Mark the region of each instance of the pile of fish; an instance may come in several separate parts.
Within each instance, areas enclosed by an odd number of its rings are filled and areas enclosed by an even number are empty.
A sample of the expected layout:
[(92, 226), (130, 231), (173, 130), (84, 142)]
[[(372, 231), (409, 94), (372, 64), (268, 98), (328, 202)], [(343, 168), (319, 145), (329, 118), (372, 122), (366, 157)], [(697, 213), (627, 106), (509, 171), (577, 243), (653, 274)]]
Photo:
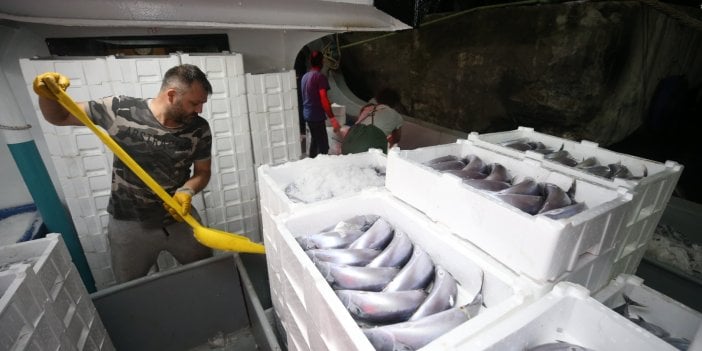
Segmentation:
[(647, 168), (643, 165), (643, 176), (634, 176), (627, 167), (620, 163), (613, 163), (606, 165), (601, 165), (597, 158), (593, 157), (587, 157), (580, 161), (576, 160), (569, 152), (563, 149), (564, 145), (562, 144), (559, 150), (555, 150), (538, 141), (520, 140), (514, 140), (505, 142), (500, 145), (521, 151), (531, 151), (543, 154), (545, 159), (582, 170), (588, 173), (605, 178), (610, 179), (618, 178), (632, 180), (637, 180), (647, 176)]
[(477, 274), (471, 286), (461, 286), (461, 300), (471, 301), (458, 307), (459, 293), (459, 284), (446, 270), (435, 264), (426, 252), (412, 242), (407, 234), (395, 229), (388, 221), (376, 215), (359, 215), (340, 222), (333, 227), (318, 233), (305, 235), (295, 238), (334, 290), (339, 298), (376, 350), (416, 350), (478, 314), (482, 304), (482, 270)]
[(542, 215), (555, 219), (568, 218), (587, 209), (586, 203), (579, 203), (574, 200), (575, 184), (566, 192), (556, 185), (549, 183), (538, 183), (533, 179), (528, 177), (514, 184), (514, 178), (509, 177), (507, 169), (499, 163), (486, 164), (481, 158), (475, 155), (469, 155), (464, 158), (460, 158), (454, 155), (446, 155), (429, 160), (423, 164), (442, 173), (450, 173), (462, 179), (464, 183), (480, 190), (486, 191), (496, 198), (509, 204), (531, 215)]
[(592, 349), (587, 348), (574, 344), (559, 340), (555, 342), (543, 344), (528, 349), (525, 351), (592, 351)]
[(685, 338), (673, 337), (668, 331), (661, 327), (652, 323), (645, 321), (643, 317), (633, 312), (632, 309), (640, 308), (644, 309), (647, 307), (629, 298), (626, 294), (622, 294), (624, 301), (624, 303), (612, 309), (613, 310), (654, 335), (660, 338), (675, 347), (676, 349), (685, 351), (689, 348), (691, 341)]

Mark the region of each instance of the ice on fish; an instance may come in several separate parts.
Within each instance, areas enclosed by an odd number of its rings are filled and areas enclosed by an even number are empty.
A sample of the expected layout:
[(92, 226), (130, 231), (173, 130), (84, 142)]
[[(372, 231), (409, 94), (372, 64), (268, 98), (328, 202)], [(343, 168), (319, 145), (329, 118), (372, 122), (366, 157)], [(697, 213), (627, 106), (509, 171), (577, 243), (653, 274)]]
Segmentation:
[(284, 189), (285, 193), (292, 201), (306, 203), (310, 203), (344, 195), (356, 193), (366, 188), (373, 187), (382, 187), (385, 183), (385, 170), (377, 167), (371, 166), (345, 165), (343, 166), (328, 167), (322, 166), (313, 166), (306, 170), (301, 177), (297, 178), (294, 182), (286, 185)]

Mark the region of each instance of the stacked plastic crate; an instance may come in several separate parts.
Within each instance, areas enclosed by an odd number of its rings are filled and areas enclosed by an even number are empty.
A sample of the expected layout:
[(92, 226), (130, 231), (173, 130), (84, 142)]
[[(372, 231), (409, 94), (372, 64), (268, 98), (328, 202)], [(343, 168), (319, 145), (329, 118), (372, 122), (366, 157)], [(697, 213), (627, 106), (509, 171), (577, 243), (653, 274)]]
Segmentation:
[[(577, 142), (537, 132), (527, 127), (520, 127), (516, 130), (486, 134), (471, 133), (468, 139), (477, 145), (527, 161), (538, 162), (543, 168), (567, 174), (614, 190), (623, 188), (633, 195), (622, 227), (616, 233), (614, 240), (614, 252), (610, 278), (616, 278), (619, 274), (635, 272), (645, 252), (646, 248), (673, 192), (684, 166), (672, 161), (661, 163), (615, 152), (599, 147), (597, 143), (586, 141)], [(546, 147), (555, 150), (565, 150), (578, 161), (593, 157), (598, 160), (600, 165), (619, 164), (624, 166), (641, 179), (606, 178), (550, 160), (540, 153), (531, 151), (521, 151), (507, 147), (503, 144), (518, 140), (544, 143)]]
[[(523, 274), (542, 284), (554, 284), (560, 281), (568, 281), (580, 284), (591, 290), (596, 290), (607, 284), (617, 235), (629, 211), (632, 196), (624, 189), (613, 189), (604, 187), (581, 178), (544, 168), (539, 162), (517, 157), (480, 147), (470, 140), (459, 140), (455, 143), (402, 151), (394, 149), (389, 152), (386, 186), (394, 195), (415, 207), (435, 221), (444, 224), (458, 236), (477, 246), (519, 274)], [(574, 186), (576, 202), (585, 204), (587, 209), (568, 218), (554, 219), (540, 215), (531, 215), (498, 199), (487, 192), (464, 184), (462, 179), (452, 174), (438, 171), (424, 164), (430, 160), (449, 155), (461, 158), (471, 155), (479, 157), (485, 164), (499, 164), (505, 167), (509, 175), (518, 179), (533, 178), (536, 182), (555, 184), (565, 191)], [(421, 184), (433, 187), (431, 192), (425, 191)]]
[(7, 350), (114, 350), (113, 345), (69, 255), (61, 236), (57, 234), (48, 234), (46, 238), (0, 247), (0, 285), (2, 293), (0, 300), (0, 348)]

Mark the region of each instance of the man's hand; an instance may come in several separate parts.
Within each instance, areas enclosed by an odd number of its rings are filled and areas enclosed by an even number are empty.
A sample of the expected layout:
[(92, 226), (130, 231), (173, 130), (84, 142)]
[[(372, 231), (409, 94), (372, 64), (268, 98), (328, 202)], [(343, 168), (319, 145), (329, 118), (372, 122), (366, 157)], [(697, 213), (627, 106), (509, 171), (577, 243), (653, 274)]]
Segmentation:
[(33, 82), (33, 88), (36, 94), (45, 98), (53, 100), (57, 100), (56, 96), (51, 90), (44, 82), (45, 79), (53, 79), (64, 92), (70, 86), (70, 82), (69, 78), (59, 73), (53, 72), (46, 72), (36, 76)]
[(192, 196), (194, 195), (194, 191), (187, 187), (182, 187), (177, 189), (173, 197), (174, 200), (179, 204), (181, 208), (180, 212), (164, 203), (164, 207), (170, 214), (173, 218), (182, 223), (184, 217), (190, 212), (191, 206)]
[(332, 123), (333, 131), (334, 133), (338, 133), (340, 130), (340, 126), (338, 122), (335, 117), (331, 117), (330, 119), (331, 125)]

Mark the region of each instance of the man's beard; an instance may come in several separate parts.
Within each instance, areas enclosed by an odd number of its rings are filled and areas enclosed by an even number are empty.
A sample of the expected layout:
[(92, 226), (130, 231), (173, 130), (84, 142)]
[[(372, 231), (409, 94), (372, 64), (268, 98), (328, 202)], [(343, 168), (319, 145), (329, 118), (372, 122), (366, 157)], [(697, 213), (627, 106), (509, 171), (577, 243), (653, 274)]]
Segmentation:
[(188, 124), (196, 114), (187, 114), (179, 105), (175, 105), (168, 111), (166, 115), (167, 115), (168, 119), (179, 124)]

